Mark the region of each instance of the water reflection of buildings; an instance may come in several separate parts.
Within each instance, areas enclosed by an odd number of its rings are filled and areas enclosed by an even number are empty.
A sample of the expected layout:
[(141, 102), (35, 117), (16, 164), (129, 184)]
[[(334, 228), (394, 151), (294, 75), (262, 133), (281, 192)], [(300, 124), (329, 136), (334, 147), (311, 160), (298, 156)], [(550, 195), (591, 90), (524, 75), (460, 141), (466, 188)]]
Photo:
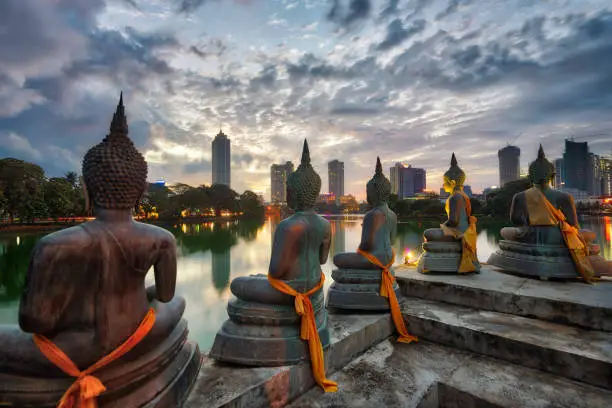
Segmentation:
[(229, 247), (225, 250), (220, 252), (212, 252), (212, 277), (213, 285), (220, 295), (229, 285), (231, 270), (231, 252)]
[(337, 221), (331, 221), (331, 227), (332, 235), (330, 252), (332, 257), (337, 254), (341, 253), (346, 252), (345, 245), (346, 238), (345, 237), (345, 230), (347, 226), (343, 220), (339, 220)]

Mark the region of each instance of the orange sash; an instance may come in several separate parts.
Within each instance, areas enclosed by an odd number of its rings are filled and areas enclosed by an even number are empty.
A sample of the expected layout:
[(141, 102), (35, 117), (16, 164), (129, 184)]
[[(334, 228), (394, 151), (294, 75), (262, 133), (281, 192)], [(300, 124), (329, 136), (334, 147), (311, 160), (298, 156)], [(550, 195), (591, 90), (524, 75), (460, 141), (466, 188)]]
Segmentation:
[(100, 380), (91, 374), (103, 367), (116, 360), (128, 352), (141, 341), (149, 333), (155, 322), (155, 311), (151, 308), (145, 316), (141, 323), (134, 333), (122, 344), (109, 354), (98, 361), (84, 371), (80, 371), (67, 355), (48, 339), (43, 336), (34, 334), (33, 338), (36, 345), (45, 357), (51, 362), (67, 374), (77, 378), (64, 394), (58, 404), (56, 408), (97, 408), (96, 397), (106, 391), (106, 387), (102, 384)]
[[(563, 212), (554, 207), (546, 197), (543, 192), (534, 187), (525, 192), (528, 206), (530, 220), (533, 226), (532, 215), (534, 215), (534, 219), (542, 219), (551, 218), (557, 222), (567, 247), (573, 260), (577, 270), (586, 282), (591, 283), (597, 280), (592, 266), (588, 258), (588, 247), (578, 229), (567, 222)], [(545, 207), (539, 206), (540, 208), (546, 208), (546, 216), (535, 211), (535, 204), (541, 200)]]
[[(476, 244), (478, 236), (476, 226), (477, 218), (471, 215), (471, 202), (468, 196), (463, 191), (457, 190), (455, 193), (462, 195), (466, 204), (466, 213), (469, 225), (467, 229), (462, 233), (455, 228), (451, 228), (443, 224), (441, 226), (442, 230), (448, 235), (452, 235), (456, 238), (461, 238), (462, 244), (462, 248), (461, 259), (458, 271), (460, 273), (472, 272), (476, 270), (477, 258)], [(450, 212), (449, 205), (450, 196), (446, 203), (447, 216)]]
[(323, 351), (316, 323), (315, 315), (310, 296), (322, 288), (325, 278), (324, 274), (321, 272), (321, 278), (319, 283), (313, 288), (305, 293), (300, 293), (283, 281), (272, 277), (268, 274), (268, 280), (272, 287), (285, 294), (295, 297), (295, 311), (301, 318), (301, 339), (308, 341), (311, 361), (312, 372), (316, 383), (326, 392), (337, 392), (337, 383), (326, 378)]
[(381, 276), (381, 281), (380, 296), (388, 298), (391, 311), (391, 316), (397, 331), (400, 335), (397, 340), (399, 342), (406, 343), (410, 343), (414, 341), (418, 341), (418, 338), (408, 333), (394, 289), (395, 278), (391, 273), (389, 269), (394, 264), (395, 254), (394, 250), (391, 262), (386, 266), (381, 263), (376, 257), (369, 253), (358, 248), (357, 252), (368, 260), (369, 262), (382, 269)]

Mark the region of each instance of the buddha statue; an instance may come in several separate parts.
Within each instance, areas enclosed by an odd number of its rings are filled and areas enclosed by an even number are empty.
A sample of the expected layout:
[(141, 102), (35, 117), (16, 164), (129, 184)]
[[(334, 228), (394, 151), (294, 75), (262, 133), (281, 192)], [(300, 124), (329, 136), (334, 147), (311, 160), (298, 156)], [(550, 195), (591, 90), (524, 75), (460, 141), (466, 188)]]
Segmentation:
[(209, 356), (218, 361), (254, 366), (279, 366), (297, 363), (310, 357), (316, 382), (325, 389), (333, 391), (336, 386), (325, 379), (322, 350), (329, 347), (330, 341), (322, 285), (324, 278), (320, 265), (327, 261), (331, 240), (331, 228), (329, 222), (315, 213), (313, 209), (321, 188), (321, 179), (311, 166), (308, 145), (305, 140), (300, 165), (287, 179), (287, 199), (289, 207), (296, 213), (279, 223), (274, 234), (268, 276), (262, 274), (235, 278), (229, 287), (235, 297), (228, 304), (229, 319), (223, 325), (217, 334)]
[(551, 183), (555, 176), (555, 166), (548, 161), (540, 144), (537, 159), (529, 165), (529, 177), (532, 187), (525, 191), (518, 193), (513, 197), (510, 214), (510, 219), (514, 226), (501, 229), (502, 240), (499, 244), (500, 249), (489, 257), (488, 263), (504, 271), (546, 280), (550, 278), (581, 278), (588, 282), (592, 281), (595, 275), (608, 274), (610, 269), (610, 262), (605, 261), (599, 254), (599, 246), (594, 243), (595, 235), (592, 231), (580, 229), (573, 198), (570, 194), (553, 189)]
[[(363, 255), (357, 252), (351, 253), (341, 253), (334, 256), (333, 261), (337, 269), (333, 270), (332, 275), (334, 282), (330, 287), (328, 292), (327, 305), (329, 309), (352, 310), (362, 310), (386, 312), (390, 309), (388, 300), (379, 295), (381, 280), (381, 268), (368, 261)], [(366, 183), (366, 195), (368, 204), (372, 207), (363, 217), (361, 240), (358, 248), (373, 255), (383, 264), (389, 264), (394, 258), (392, 244), (395, 240), (397, 231), (397, 215), (387, 206), (391, 191), (391, 184), (383, 173), (382, 166), (378, 157), (374, 176)], [(399, 297), (399, 287), (395, 283), (394, 290)]]
[[(83, 160), (83, 177), (87, 203), (93, 205), (95, 220), (49, 234), (39, 241), (32, 254), (19, 310), (19, 328), (3, 328), (0, 332), (0, 405), (50, 407), (89, 406), (112, 407), (174, 407), (182, 405), (202, 363), (198, 346), (187, 341), (187, 322), (181, 319), (186, 302), (175, 294), (177, 268), (175, 239), (172, 234), (161, 228), (133, 221), (132, 211), (146, 190), (147, 163), (128, 137), (128, 128), (121, 96), (106, 139), (88, 151)], [(153, 266), (156, 284), (145, 289), (145, 277)]]
[(476, 218), (471, 215), (471, 202), (468, 196), (462, 191), (466, 178), (464, 171), (459, 166), (454, 152), (451, 158), (450, 167), (444, 175), (443, 190), (449, 194), (445, 207), (448, 219), (438, 228), (427, 229), (424, 234), (423, 252), (418, 262), (418, 271), (423, 273), (432, 272), (449, 272), (462, 273), (479, 272), (481, 267), (477, 258), (476, 247), (477, 232), (476, 227)]

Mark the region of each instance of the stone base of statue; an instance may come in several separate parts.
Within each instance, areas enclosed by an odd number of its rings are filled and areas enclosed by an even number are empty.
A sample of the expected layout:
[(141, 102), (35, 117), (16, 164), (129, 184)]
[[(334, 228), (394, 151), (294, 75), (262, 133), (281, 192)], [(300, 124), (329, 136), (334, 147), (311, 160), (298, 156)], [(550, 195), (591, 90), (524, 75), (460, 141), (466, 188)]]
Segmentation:
[[(327, 301), (327, 307), (331, 309), (340, 310), (353, 310), (386, 312), (390, 310), (388, 298), (380, 296), (381, 280), (381, 271), (377, 269), (337, 269), (332, 272), (332, 277), (334, 281), (328, 290)], [(399, 288), (396, 282), (394, 288), (398, 299), (401, 299)], [(389, 271), (394, 274), (393, 267)]]
[[(127, 354), (119, 360), (96, 372), (95, 376), (106, 386), (107, 390), (97, 398), (98, 406), (102, 408), (146, 407), (151, 408), (172, 408), (182, 406), (188, 395), (200, 369), (202, 358), (197, 344), (187, 341), (187, 322), (182, 320), (168, 338), (151, 351), (142, 355)], [(45, 378), (41, 377), (27, 377), (0, 373), (0, 406), (29, 407), (56, 407), (59, 400), (75, 380), (70, 377)]]
[[(255, 276), (235, 278), (229, 288), (236, 297), (228, 302), (228, 312), (230, 319), (225, 322), (217, 334), (209, 356), (217, 361), (252, 366), (279, 366), (295, 364), (309, 359), (310, 355), (307, 342), (300, 338), (301, 316), (296, 314), (294, 297), (278, 292), (268, 284), (266, 275), (253, 275)], [(315, 314), (319, 336), (324, 350), (328, 348), (331, 342), (327, 324), (327, 313), (324, 306), (324, 293), (322, 289), (310, 296)], [(267, 294), (260, 289), (267, 284), (269, 288)]]
[[(462, 242), (458, 240), (456, 241), (429, 241), (423, 243), (423, 252), (418, 263), (417, 270), (422, 273), (434, 272), (441, 273), (458, 273), (459, 266), (461, 262), (462, 250)], [(477, 264), (475, 272), (480, 272), (480, 264)]]

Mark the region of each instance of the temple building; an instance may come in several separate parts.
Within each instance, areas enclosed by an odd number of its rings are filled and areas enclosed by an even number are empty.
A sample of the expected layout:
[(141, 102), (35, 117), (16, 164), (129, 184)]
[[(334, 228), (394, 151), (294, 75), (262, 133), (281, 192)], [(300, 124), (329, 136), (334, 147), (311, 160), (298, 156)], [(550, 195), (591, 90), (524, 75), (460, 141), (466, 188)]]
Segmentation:
[(289, 176), (294, 170), (294, 164), (290, 161), (288, 161), (284, 164), (273, 164), (271, 167), (271, 202), (277, 204), (285, 204), (287, 200), (286, 197), (286, 183)]
[(212, 142), (212, 184), (224, 184), (231, 188), (231, 165), (230, 142), (227, 136), (220, 130)]
[(328, 177), (329, 193), (335, 195), (335, 197), (339, 197), (344, 196), (344, 163), (337, 160), (333, 160), (328, 163)]
[(503, 187), (505, 183), (517, 180), (520, 178), (520, 149), (515, 146), (508, 145), (498, 151), (499, 167), (500, 187)]

